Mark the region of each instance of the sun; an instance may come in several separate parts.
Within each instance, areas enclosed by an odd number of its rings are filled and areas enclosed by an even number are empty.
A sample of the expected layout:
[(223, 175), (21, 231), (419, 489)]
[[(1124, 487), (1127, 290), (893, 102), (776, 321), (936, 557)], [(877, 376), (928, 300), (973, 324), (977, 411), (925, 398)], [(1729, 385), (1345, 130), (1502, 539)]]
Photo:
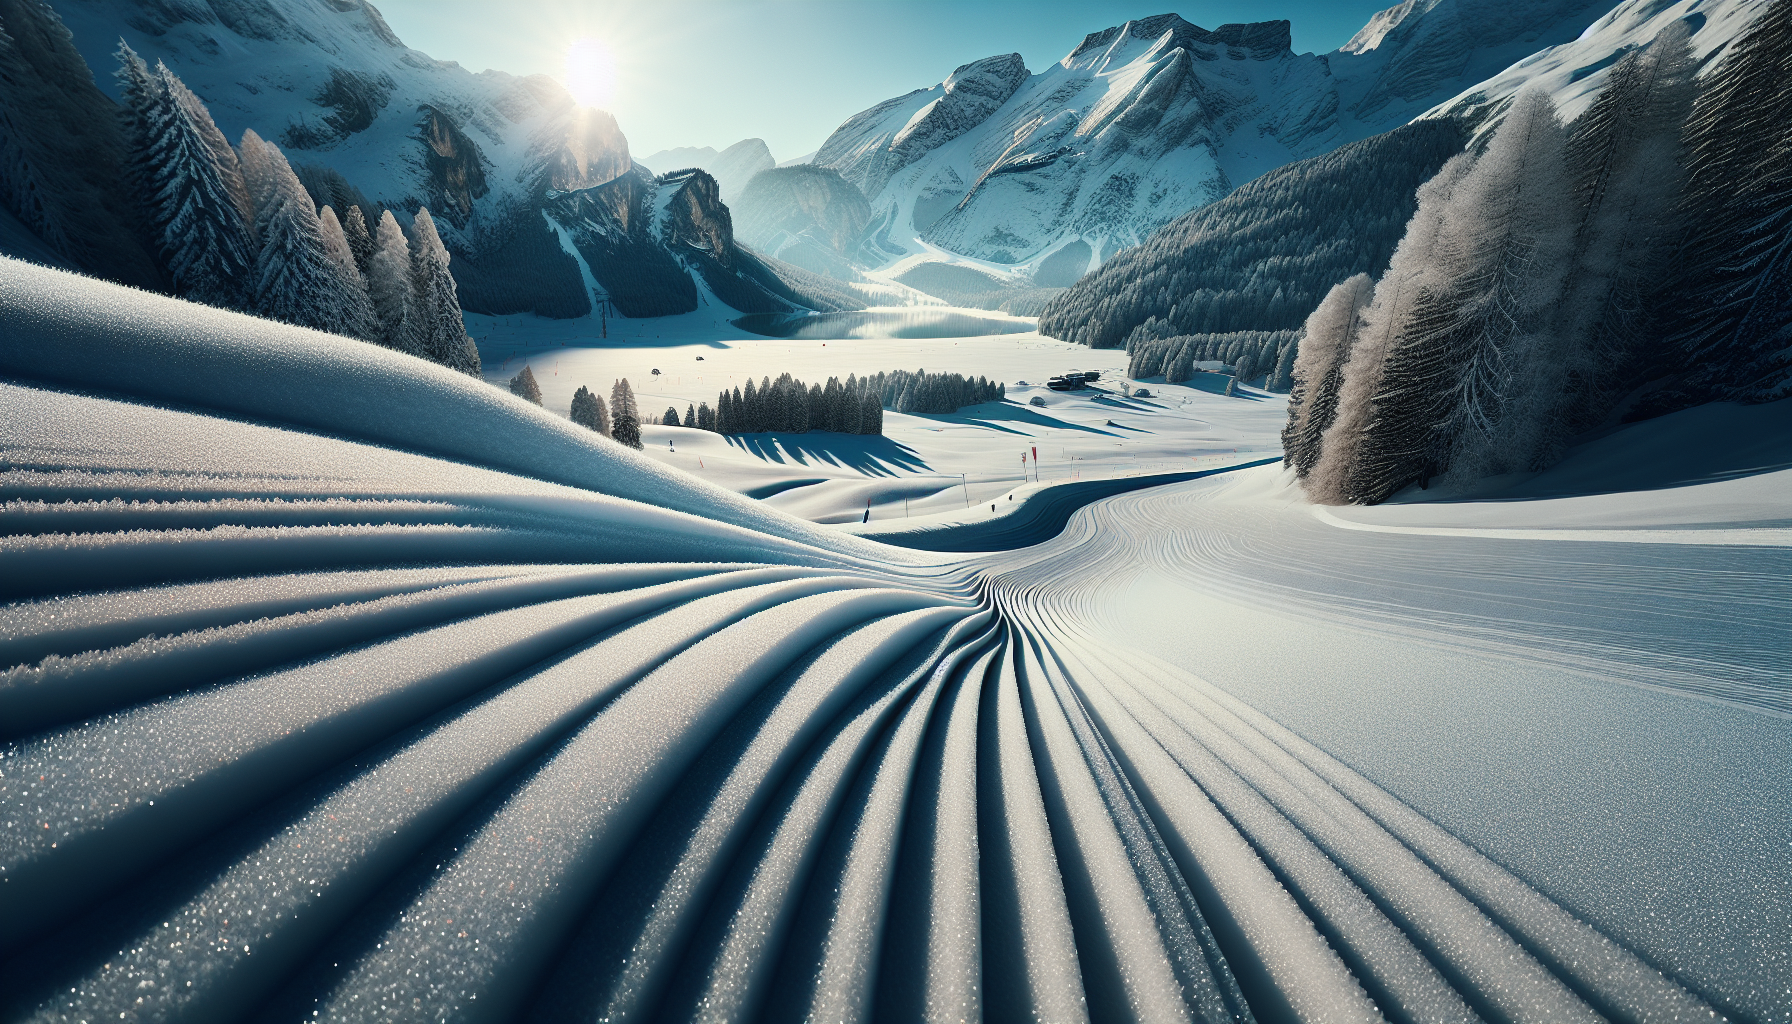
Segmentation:
[(609, 50), (601, 41), (591, 38), (583, 38), (574, 42), (569, 48), (566, 59), (566, 86), (576, 102), (583, 106), (598, 107), (609, 103), (614, 94), (616, 71), (613, 58)]

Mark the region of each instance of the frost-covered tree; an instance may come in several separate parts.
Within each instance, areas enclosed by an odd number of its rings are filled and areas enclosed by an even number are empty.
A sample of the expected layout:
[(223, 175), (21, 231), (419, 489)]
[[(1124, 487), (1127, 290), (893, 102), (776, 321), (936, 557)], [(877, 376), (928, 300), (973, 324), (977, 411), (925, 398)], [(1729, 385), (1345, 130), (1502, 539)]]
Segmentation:
[[(543, 399), (541, 391), (530, 366), (526, 364), (519, 373), (509, 380), (509, 390), (513, 394), (539, 406), (543, 404)], [(574, 401), (577, 406), (577, 397)]]
[(643, 447), (640, 434), (640, 417), (632, 387), (625, 377), (614, 382), (610, 402), (612, 422), (611, 436), (619, 443), (638, 450)]
[(480, 374), (480, 358), (472, 339), (467, 335), (454, 281), (449, 269), (450, 256), (442, 242), (427, 208), (420, 208), (413, 221), (411, 235), (411, 265), (415, 338), (425, 357), (475, 377)]
[(371, 259), (375, 250), (375, 241), (368, 227), (361, 207), (357, 205), (349, 205), (342, 219), (342, 225), (347, 243), (360, 273), (365, 278), (369, 272)]
[(369, 258), (366, 279), (368, 294), (377, 323), (375, 341), (390, 348), (420, 356), (424, 354), (417, 341), (413, 311), (414, 303), (408, 242), (392, 213), (386, 210), (381, 216), (372, 254)]
[(1385, 273), (1375, 287), (1371, 304), (1362, 311), (1362, 322), (1344, 364), (1332, 424), (1324, 430), (1318, 456), (1303, 484), (1310, 498), (1321, 503), (1340, 504), (1348, 502), (1361, 444), (1374, 410), (1373, 399), (1382, 386), (1388, 354), (1396, 341), (1405, 335), (1424, 297), (1446, 291), (1451, 282), (1437, 260), (1445, 226), (1445, 213), (1458, 186), (1475, 164), (1466, 153), (1446, 161), (1438, 173), (1417, 190), (1415, 211)]
[(1673, 319), (1672, 336), (1679, 362), (1694, 369), (1657, 404), (1663, 409), (1713, 398), (1768, 401), (1792, 395), (1792, 0), (1773, 0), (1709, 76), (1685, 130), (1688, 182), (1683, 205), (1691, 231), (1675, 260), (1676, 278), (1662, 306)]
[[(1288, 420), (1282, 434), (1286, 462), (1304, 479), (1319, 459), (1322, 437), (1335, 418), (1344, 367), (1360, 330), (1362, 314), (1374, 297), (1375, 287), (1367, 274), (1358, 274), (1334, 286), (1306, 322), (1292, 370), (1292, 387), (1288, 407)], [(1289, 345), (1284, 351), (1293, 352), (1297, 346)]]
[(864, 395), (861, 406), (857, 432), (864, 435), (881, 435), (883, 431), (883, 409), (877, 395), (868, 389)]
[(320, 233), (324, 242), (326, 254), (337, 274), (337, 290), (345, 316), (335, 332), (365, 340), (376, 340), (381, 332), (368, 295), (366, 284), (359, 270), (349, 242), (332, 208), (325, 206), (319, 216)]
[(1437, 259), (1446, 284), (1420, 301), (1390, 350), (1362, 442), (1350, 501), (1379, 502), (1404, 485), (1445, 471), (1464, 479), (1531, 466), (1534, 452), (1520, 449), (1508, 428), (1523, 418), (1507, 419), (1517, 399), (1543, 375), (1561, 371), (1549, 363), (1551, 319), (1571, 261), (1575, 223), (1561, 214), (1571, 203), (1565, 160), (1565, 133), (1548, 93), (1535, 87), (1520, 92), (1485, 152), (1455, 189), (1447, 206)]
[(574, 394), (571, 405), (570, 416), (572, 422), (585, 426), (607, 437), (611, 436), (610, 416), (603, 399), (581, 385)]
[(167, 290), (167, 277), (149, 245), (137, 189), (131, 186), (126, 167), (129, 151), (127, 124), (119, 119), (117, 104), (98, 89), (87, 64), (53, 6), (40, 0), (0, 0), (0, 208), (13, 214), (56, 257), (83, 271), (141, 288)]
[(1612, 67), (1606, 87), (1575, 125), (1566, 149), (1573, 199), (1581, 214), (1555, 328), (1536, 360), (1548, 369), (1527, 377), (1512, 398), (1507, 430), (1516, 455), (1528, 452), (1537, 467), (1556, 461), (1571, 435), (1603, 419), (1623, 391), (1635, 384), (1637, 358), (1653, 332), (1648, 315), (1651, 298), (1663, 285), (1673, 244), (1682, 230), (1677, 201), (1684, 183), (1679, 135), (1695, 100), (1694, 65), (1686, 24), (1676, 19), (1645, 49), (1632, 52)]
[(195, 302), (240, 310), (251, 306), (256, 250), (245, 215), (248, 199), (236, 157), (200, 101), (162, 63), (152, 70), (127, 46), (121, 43), (119, 80), (128, 109), (126, 123), (132, 146), (131, 170), (151, 231), (178, 294)]
[(244, 132), (240, 153), (245, 177), (254, 203), (261, 244), (255, 266), (254, 308), (258, 315), (327, 332), (336, 332), (353, 320), (352, 297), (345, 289), (338, 265), (332, 260), (314, 206), (278, 148), (262, 140), (252, 131)]

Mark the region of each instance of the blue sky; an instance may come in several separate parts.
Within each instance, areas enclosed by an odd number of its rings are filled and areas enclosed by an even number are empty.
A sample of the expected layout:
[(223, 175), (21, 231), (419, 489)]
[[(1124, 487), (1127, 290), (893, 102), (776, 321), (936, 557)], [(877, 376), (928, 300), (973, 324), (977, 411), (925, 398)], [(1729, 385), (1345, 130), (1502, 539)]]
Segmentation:
[(519, 74), (546, 73), (565, 81), (567, 49), (579, 39), (595, 39), (615, 56), (613, 96), (603, 106), (615, 114), (637, 157), (673, 146), (725, 146), (746, 137), (762, 137), (780, 161), (811, 151), (845, 118), (886, 98), (937, 83), (960, 64), (999, 53), (1020, 52), (1035, 73), (1065, 56), (1085, 34), (1134, 18), (1173, 11), (1206, 28), (1229, 22), (1289, 19), (1296, 52), (1326, 52), (1342, 44), (1375, 12), (1395, 0), (1281, 0), (1274, 2), (1129, 3), (1092, 0), (636, 0), (627, 3), (564, 0), (374, 0), (396, 32), (414, 48), (475, 71), (494, 68)]

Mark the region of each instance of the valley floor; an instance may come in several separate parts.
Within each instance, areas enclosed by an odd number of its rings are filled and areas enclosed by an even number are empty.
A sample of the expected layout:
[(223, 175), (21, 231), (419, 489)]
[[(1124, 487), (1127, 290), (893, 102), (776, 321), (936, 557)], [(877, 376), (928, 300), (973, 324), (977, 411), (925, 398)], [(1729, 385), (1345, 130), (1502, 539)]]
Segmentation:
[[(1016, 498), (1037, 490), (1026, 484), (1098, 480), (1214, 469), (1279, 454), (1286, 397), (1247, 389), (1241, 397), (1223, 397), (1224, 377), (1206, 373), (1185, 385), (1146, 384), (1153, 397), (1130, 401), (1119, 390), (1127, 359), (1122, 351), (1091, 351), (1031, 332), (972, 338), (866, 338), (825, 341), (763, 338), (732, 327), (725, 319), (701, 312), (649, 321), (610, 320), (610, 338), (596, 337), (594, 320), (554, 321), (528, 316), (467, 318), (481, 349), (487, 379), (499, 385), (530, 365), (550, 411), (567, 416), (574, 390), (583, 385), (608, 400), (610, 386), (619, 376), (630, 379), (645, 418), (705, 401), (714, 408), (719, 390), (787, 372), (808, 383), (895, 370), (961, 373), (1007, 383), (1008, 403), (963, 408), (957, 415), (909, 415), (886, 411), (882, 438), (827, 433), (730, 435), (656, 426), (643, 428), (646, 453), (657, 460), (805, 519), (824, 524), (860, 524), (869, 505), (871, 523), (913, 519), (918, 526), (984, 516), (1005, 514)], [(1042, 386), (1047, 378), (1072, 369), (1101, 370), (1104, 379), (1091, 391), (1059, 393)]]

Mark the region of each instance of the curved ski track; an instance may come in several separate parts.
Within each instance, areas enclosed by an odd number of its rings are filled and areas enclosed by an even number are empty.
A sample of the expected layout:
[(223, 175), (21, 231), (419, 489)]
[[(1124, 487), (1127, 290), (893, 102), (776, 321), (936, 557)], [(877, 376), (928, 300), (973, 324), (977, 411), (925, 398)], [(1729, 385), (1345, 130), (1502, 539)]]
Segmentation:
[[(240, 421), (168, 373), (125, 401), (72, 388), (126, 389), (110, 370), (43, 362), (2, 345), (0, 589), (0, 730), (0, 1014), (7, 1020), (923, 1020), (1684, 1021), (1713, 1019), (1711, 1005), (1312, 744), (1197, 677), (1101, 640), (1095, 581), (1126, 578), (1116, 530), (1142, 528), (1187, 565), (1223, 562), (1216, 586), (1241, 574), (1224, 533), (1164, 528), (1192, 490), (1125, 494), (1078, 515), (1058, 541), (1019, 553), (937, 564), (793, 523), (762, 529), (707, 491), (628, 501), (470, 457), (473, 446), (586, 444), (620, 491), (643, 491), (644, 462), (524, 408), (506, 437), (405, 445), (400, 432), (368, 436), (368, 402)], [(378, 370), (400, 356), (281, 328), (279, 340)], [(486, 401), (487, 387), (442, 373), (425, 377), (444, 418)]]

